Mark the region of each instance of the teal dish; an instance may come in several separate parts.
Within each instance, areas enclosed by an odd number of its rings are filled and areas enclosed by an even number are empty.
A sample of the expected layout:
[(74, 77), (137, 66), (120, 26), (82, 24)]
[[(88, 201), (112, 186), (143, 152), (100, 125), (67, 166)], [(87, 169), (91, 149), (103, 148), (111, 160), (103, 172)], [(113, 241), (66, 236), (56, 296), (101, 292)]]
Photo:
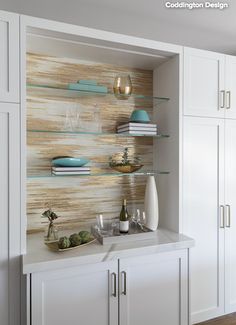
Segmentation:
[(149, 115), (148, 114), (145, 110), (139, 109), (133, 111), (130, 117), (130, 121), (132, 122), (141, 123), (149, 123), (150, 121)]
[(90, 161), (86, 158), (77, 158), (69, 157), (66, 157), (62, 158), (57, 158), (52, 160), (52, 162), (53, 166), (58, 167), (81, 167), (87, 164)]

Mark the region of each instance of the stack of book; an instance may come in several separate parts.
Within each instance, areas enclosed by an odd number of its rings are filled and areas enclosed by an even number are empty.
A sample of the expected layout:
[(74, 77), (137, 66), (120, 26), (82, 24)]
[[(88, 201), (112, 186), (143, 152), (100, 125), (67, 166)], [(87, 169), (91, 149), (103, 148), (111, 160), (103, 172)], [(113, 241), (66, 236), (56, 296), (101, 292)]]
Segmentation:
[(156, 124), (142, 123), (130, 122), (125, 124), (124, 124), (117, 127), (117, 133), (127, 134), (136, 135), (140, 134), (145, 135), (156, 135), (157, 133), (157, 126)]
[(52, 169), (52, 174), (55, 175), (89, 175), (91, 171), (90, 167), (59, 167), (53, 166)]

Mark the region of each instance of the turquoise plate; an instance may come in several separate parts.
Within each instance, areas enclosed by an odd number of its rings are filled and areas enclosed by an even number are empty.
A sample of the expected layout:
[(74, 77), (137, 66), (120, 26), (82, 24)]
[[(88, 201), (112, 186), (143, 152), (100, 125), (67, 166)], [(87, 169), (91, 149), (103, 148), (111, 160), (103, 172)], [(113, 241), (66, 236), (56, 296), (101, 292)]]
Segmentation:
[(63, 158), (57, 158), (52, 160), (52, 162), (53, 166), (68, 167), (81, 167), (85, 165), (89, 162), (89, 159), (85, 158), (77, 158), (69, 157), (65, 157)]

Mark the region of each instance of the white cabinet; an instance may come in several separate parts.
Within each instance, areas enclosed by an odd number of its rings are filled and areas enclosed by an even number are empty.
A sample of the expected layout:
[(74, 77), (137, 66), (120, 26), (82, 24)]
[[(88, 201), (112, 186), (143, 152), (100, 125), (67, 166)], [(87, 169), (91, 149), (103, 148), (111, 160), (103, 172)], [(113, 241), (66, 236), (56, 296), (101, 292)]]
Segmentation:
[(46, 272), (38, 273), (32, 275), (32, 325), (54, 325), (77, 324), (89, 325), (93, 324), (110, 325), (118, 325), (118, 266), (117, 261), (113, 261), (84, 266), (63, 269)]
[(184, 155), (183, 178), (183, 192), (184, 234), (195, 238), (195, 246), (190, 252), (191, 268), (191, 307), (192, 319), (194, 323), (199, 322), (228, 313), (236, 311), (236, 239), (236, 205), (235, 201), (236, 193), (236, 121), (232, 119), (215, 119), (192, 117), (184, 117)]
[(224, 117), (225, 88), (224, 79), (225, 67), (224, 63), (226, 57), (222, 54), (189, 48), (185, 48), (184, 51), (184, 114), (187, 115), (210, 117)]
[(188, 115), (204, 117), (210, 117), (229, 118), (236, 119), (236, 57), (207, 51), (189, 48), (184, 48), (184, 114), (184, 115)]
[(192, 117), (184, 117), (184, 124), (183, 192), (183, 209), (184, 219), (183, 232), (187, 235), (195, 239), (195, 247), (190, 251), (191, 271), (191, 310), (192, 320), (194, 323), (215, 317), (224, 313), (224, 229), (220, 227), (219, 206), (224, 204), (224, 120)]
[(236, 57), (232, 56), (226, 56), (226, 70), (225, 77), (226, 83), (225, 90), (226, 88), (225, 98), (226, 104), (225, 102), (226, 111), (225, 109), (225, 114), (226, 118), (231, 118), (236, 119)]
[(185, 250), (132, 258), (121, 259), (119, 265), (120, 273), (120, 325), (141, 325), (145, 324), (152, 325), (188, 325), (188, 280), (187, 251)]
[(235, 312), (236, 310), (236, 216), (236, 171), (236, 120), (226, 120), (225, 123), (225, 246), (225, 263), (226, 261), (225, 270), (225, 295), (226, 313)]
[(0, 75), (0, 102), (19, 102), (19, 15), (2, 11), (0, 11)]
[(94, 324), (109, 325), (143, 325), (148, 321), (149, 325), (189, 325), (188, 288), (189, 277), (188, 272), (188, 249), (184, 249), (151, 255), (126, 258), (109, 262), (105, 262), (62, 269), (35, 273), (31, 274), (31, 313), (32, 325), (62, 325), (70, 323), (88, 325)]
[(1, 240), (0, 251), (0, 325), (18, 325), (20, 317), (20, 230), (20, 200), (19, 196), (20, 190), (20, 175), (19, 160), (20, 154), (19, 147), (20, 143), (19, 136), (19, 106), (15, 104), (0, 103), (0, 150), (1, 154), (0, 165), (0, 206), (1, 210), (0, 215), (0, 236)]

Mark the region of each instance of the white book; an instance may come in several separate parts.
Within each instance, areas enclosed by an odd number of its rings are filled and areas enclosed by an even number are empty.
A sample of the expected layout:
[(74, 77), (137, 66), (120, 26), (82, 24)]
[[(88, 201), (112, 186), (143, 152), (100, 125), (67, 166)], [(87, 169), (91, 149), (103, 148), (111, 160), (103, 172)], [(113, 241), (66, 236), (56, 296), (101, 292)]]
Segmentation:
[(117, 128), (119, 129), (125, 127), (133, 126), (142, 127), (152, 128), (157, 126), (156, 124), (142, 123), (128, 122), (130, 123), (122, 124), (124, 125), (119, 125)]
[(88, 171), (79, 171), (81, 172), (72, 171), (64, 172), (52, 171), (52, 174), (55, 175), (90, 175), (90, 172)]
[(144, 132), (138, 131), (124, 131), (122, 132), (117, 132), (120, 134), (129, 134), (133, 135), (137, 134), (146, 135), (157, 135), (157, 132), (155, 131), (142, 131)]
[(62, 167), (52, 166), (52, 170), (55, 171), (67, 172), (68, 171), (90, 171), (90, 167)]
[(125, 128), (121, 128), (117, 129), (118, 132), (127, 131), (157, 131), (157, 128), (153, 128), (139, 127), (123, 127)]

